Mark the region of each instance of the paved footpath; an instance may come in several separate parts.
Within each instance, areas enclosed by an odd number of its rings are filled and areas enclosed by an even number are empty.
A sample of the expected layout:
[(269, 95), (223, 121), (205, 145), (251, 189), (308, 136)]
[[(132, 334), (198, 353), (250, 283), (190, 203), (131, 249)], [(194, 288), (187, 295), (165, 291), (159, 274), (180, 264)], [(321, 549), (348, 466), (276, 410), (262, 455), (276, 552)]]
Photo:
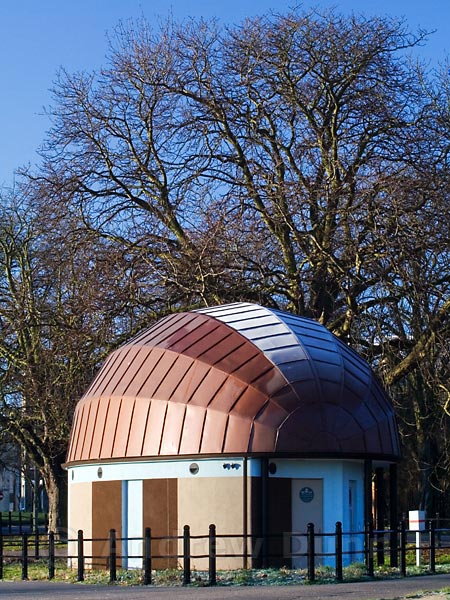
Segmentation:
[[(114, 586), (63, 583), (57, 582), (36, 582), (30, 581), (10, 582), (0, 581), (0, 598), (7, 600), (44, 600), (55, 598), (63, 600), (117, 600), (121, 598), (128, 600), (195, 600), (302, 600), (306, 599), (323, 600), (397, 600), (416, 594), (450, 588), (450, 574), (377, 581), (370, 581), (353, 583), (291, 586), (270, 586), (240, 587), (236, 586), (207, 588), (157, 587)], [(438, 598), (450, 598), (450, 593)]]

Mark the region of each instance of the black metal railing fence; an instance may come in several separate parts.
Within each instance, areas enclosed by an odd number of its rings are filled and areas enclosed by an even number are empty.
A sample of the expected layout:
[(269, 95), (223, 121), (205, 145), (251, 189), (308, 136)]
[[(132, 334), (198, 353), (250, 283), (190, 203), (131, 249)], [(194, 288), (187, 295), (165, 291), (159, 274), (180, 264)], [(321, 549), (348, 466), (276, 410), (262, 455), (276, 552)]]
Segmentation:
[[(142, 580), (145, 585), (152, 584), (152, 573), (157, 561), (172, 561), (182, 572), (182, 584), (187, 585), (191, 584), (192, 562), (203, 560), (206, 567), (208, 585), (217, 584), (217, 568), (224, 559), (242, 559), (243, 563), (266, 567), (275, 561), (300, 559), (304, 561), (306, 578), (310, 582), (315, 582), (318, 565), (332, 562), (336, 581), (344, 581), (344, 563), (351, 564), (362, 555), (367, 576), (374, 577), (375, 566), (385, 565), (388, 556), (390, 567), (397, 567), (402, 577), (407, 575), (407, 553), (420, 551), (423, 555), (429, 572), (435, 574), (437, 553), (450, 555), (450, 528), (442, 527), (443, 523), (432, 519), (427, 522), (426, 530), (419, 532), (421, 544), (417, 545), (417, 531), (408, 529), (404, 519), (396, 530), (375, 530), (372, 523), (368, 523), (364, 531), (348, 532), (343, 531), (341, 522), (337, 522), (334, 532), (316, 532), (313, 523), (309, 524), (306, 532), (289, 532), (277, 535), (269, 535), (264, 539), (250, 535), (218, 534), (214, 524), (210, 524), (208, 533), (204, 535), (192, 535), (189, 525), (184, 526), (182, 535), (166, 536), (153, 536), (150, 528), (146, 528), (142, 537), (122, 538), (112, 528), (107, 538), (87, 538), (80, 529), (75, 538), (62, 538), (54, 533), (24, 532), (20, 534), (6, 533), (0, 527), (0, 579), (3, 579), (5, 562), (17, 561), (21, 563), (22, 579), (27, 579), (29, 566), (34, 560), (47, 561), (48, 579), (54, 579), (57, 557), (77, 570), (77, 581), (84, 581), (86, 569), (101, 565), (103, 569), (108, 569), (110, 582), (116, 581), (118, 568), (126, 568), (129, 562), (138, 563), (142, 573)], [(300, 538), (305, 542), (303, 551), (286, 551), (281, 555), (270, 551), (270, 542), (275, 542), (286, 550), (286, 539)], [(353, 548), (343, 542), (346, 536), (358, 537), (364, 540), (363, 547)], [(226, 541), (233, 539), (240, 540), (243, 551), (230, 550)], [(132, 542), (138, 543), (139, 553), (122, 552)], [(323, 551), (323, 541), (329, 537), (332, 541), (332, 550)], [(204, 549), (200, 552), (193, 550), (194, 542), (204, 543)], [(95, 546), (95, 552), (86, 553), (86, 548)]]
[(30, 511), (0, 511), (0, 529), (3, 534), (15, 534), (30, 533), (38, 531), (43, 532), (48, 530), (48, 513), (37, 513)]

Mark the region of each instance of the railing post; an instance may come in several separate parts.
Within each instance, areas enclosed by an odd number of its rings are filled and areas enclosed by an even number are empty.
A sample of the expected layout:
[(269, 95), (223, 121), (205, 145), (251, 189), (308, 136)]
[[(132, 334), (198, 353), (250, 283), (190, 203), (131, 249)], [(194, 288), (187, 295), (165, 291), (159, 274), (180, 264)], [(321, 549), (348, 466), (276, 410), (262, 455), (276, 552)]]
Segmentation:
[(8, 529), (10, 535), (12, 532), (12, 513), (10, 510), (8, 513)]
[(151, 553), (151, 528), (147, 527), (144, 534), (144, 563), (143, 567), (144, 571), (144, 585), (150, 585), (152, 576), (151, 572), (152, 568), (151, 560), (152, 562)]
[(110, 572), (110, 579), (109, 577), (110, 582), (114, 582), (117, 578), (116, 567), (117, 548), (116, 543), (116, 533), (115, 529), (110, 529), (109, 544), (109, 550)]
[(190, 554), (190, 530), (189, 525), (184, 525), (183, 532), (183, 567), (184, 571), (183, 576), (183, 585), (187, 585), (191, 583), (191, 577)]
[(436, 512), (436, 517), (435, 515), (436, 520), (435, 523), (436, 539), (437, 543), (437, 547), (440, 547), (441, 545), (441, 541), (440, 522), (440, 517), (439, 512)]
[(35, 550), (34, 555), (35, 553), (35, 559), (39, 559), (39, 531), (37, 525), (36, 526), (34, 533), (34, 546)]
[(79, 582), (84, 581), (84, 550), (83, 531), (78, 529), (77, 546), (77, 581)]
[(0, 528), (0, 580), (3, 579), (3, 532)]
[(307, 528), (307, 561), (308, 581), (313, 582), (315, 581), (315, 542), (314, 523), (308, 523)]
[(374, 537), (373, 522), (371, 518), (367, 524), (367, 559), (366, 570), (369, 577), (374, 577)]
[(23, 531), (22, 530), (22, 513), (20, 510), (18, 514), (19, 530), (19, 535), (22, 535)]
[(398, 567), (398, 527), (396, 526), (390, 530), (389, 538), (390, 552), (390, 567)]
[(337, 523), (336, 521), (335, 538), (335, 552), (336, 552), (335, 556), (336, 560), (336, 571), (335, 576), (337, 581), (342, 582), (343, 580), (343, 562), (342, 531), (342, 524), (339, 520)]
[(407, 541), (406, 528), (406, 524), (405, 519), (402, 519), (400, 529), (400, 567), (401, 575), (405, 577), (406, 575), (406, 549)]
[[(377, 565), (380, 566), (385, 565), (385, 558), (384, 545), (385, 535), (384, 530), (378, 529), (377, 528), (376, 537), (377, 559)], [(375, 539), (375, 533), (374, 536)]]
[(435, 555), (436, 545), (435, 526), (435, 522), (431, 519), (429, 522), (429, 569), (431, 573), (435, 573), (436, 569), (435, 568)]
[(55, 545), (54, 532), (50, 531), (48, 536), (48, 540), (49, 548), (48, 546), (49, 570), (49, 580), (53, 579), (55, 574)]
[(27, 580), (28, 578), (28, 535), (26, 532), (22, 534), (22, 580)]
[(216, 549), (217, 551), (216, 542), (216, 528), (214, 524), (209, 525), (209, 586), (216, 586)]

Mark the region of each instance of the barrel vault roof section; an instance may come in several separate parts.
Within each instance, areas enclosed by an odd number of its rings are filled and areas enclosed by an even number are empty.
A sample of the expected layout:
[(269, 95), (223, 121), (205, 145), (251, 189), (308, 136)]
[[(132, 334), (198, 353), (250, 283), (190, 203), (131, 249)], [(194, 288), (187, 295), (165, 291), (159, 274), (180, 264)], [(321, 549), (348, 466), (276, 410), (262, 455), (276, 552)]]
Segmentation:
[(314, 321), (249, 303), (239, 303), (171, 315), (162, 319), (110, 355), (76, 408), (67, 462), (148, 457), (163, 457), (228, 454), (255, 454), (293, 456), (353, 456), (394, 459), (400, 456), (396, 422), (391, 402), (378, 383), (367, 363), (322, 326)]

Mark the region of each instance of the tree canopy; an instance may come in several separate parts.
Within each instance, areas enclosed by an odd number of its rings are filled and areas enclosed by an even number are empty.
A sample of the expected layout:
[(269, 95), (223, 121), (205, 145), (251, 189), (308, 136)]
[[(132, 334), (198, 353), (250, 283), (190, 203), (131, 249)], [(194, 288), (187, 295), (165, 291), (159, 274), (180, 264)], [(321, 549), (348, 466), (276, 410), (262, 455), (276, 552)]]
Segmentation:
[[(445, 454), (448, 409), (449, 269), (449, 85), (445, 70), (433, 73), (412, 61), (407, 52), (426, 41), (426, 32), (411, 33), (403, 21), (387, 18), (344, 17), (336, 12), (298, 12), (248, 19), (237, 27), (220, 28), (215, 21), (168, 22), (156, 29), (145, 21), (117, 27), (104, 68), (99, 73), (60, 73), (54, 87), (53, 123), (43, 149), (44, 166), (29, 178), (61, 213), (72, 218), (96, 239), (119, 249), (140, 275), (132, 295), (141, 302), (142, 315), (239, 300), (253, 300), (317, 319), (370, 360), (398, 403), (405, 448), (420, 472), (433, 461), (427, 448), (436, 434)], [(409, 443), (413, 430), (423, 431), (424, 441), (419, 450)], [(97, 246), (93, 246), (91, 260), (96, 260)], [(427, 475), (425, 486), (429, 497), (430, 479)]]

